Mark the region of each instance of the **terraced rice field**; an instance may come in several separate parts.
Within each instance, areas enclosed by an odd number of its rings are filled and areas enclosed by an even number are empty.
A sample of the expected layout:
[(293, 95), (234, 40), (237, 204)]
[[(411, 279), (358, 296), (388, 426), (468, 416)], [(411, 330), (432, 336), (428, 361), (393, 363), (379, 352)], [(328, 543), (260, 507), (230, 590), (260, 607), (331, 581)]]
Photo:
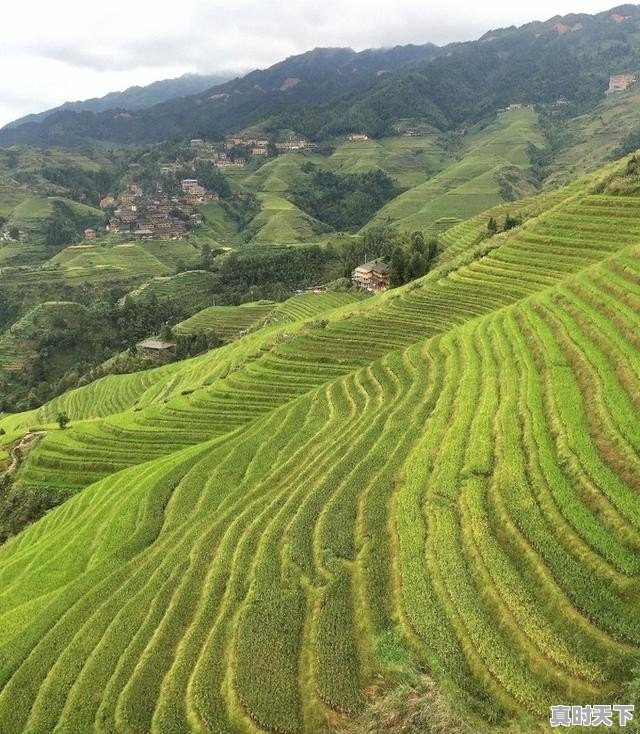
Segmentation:
[(30, 363), (36, 356), (38, 352), (38, 340), (52, 329), (52, 325), (58, 322), (78, 322), (85, 314), (85, 308), (77, 303), (58, 301), (41, 303), (0, 334), (0, 372), (19, 372), (26, 369), (30, 369)]
[(261, 210), (251, 221), (251, 227), (254, 232), (252, 239), (254, 243), (268, 244), (273, 243), (298, 244), (305, 243), (320, 239), (321, 233), (326, 232), (326, 226), (304, 212), (283, 196), (277, 195), (270, 192), (258, 194)]
[[(64, 432), (51, 431), (28, 458), (24, 482), (72, 483), (83, 491), (0, 549), (0, 731), (7, 734), (63, 732), (321, 732), (327, 721), (337, 724), (366, 707), (365, 690), (380, 676), (396, 680), (410, 669), (426, 670), (465, 713), (473, 731), (547, 731), (549, 704), (616, 700), (640, 660), (640, 422), (640, 199), (592, 195), (584, 187), (498, 240), (486, 255), (470, 243), (418, 283), (341, 309), (324, 329), (297, 321), (268, 327), (203, 357), (135, 376), (136, 384), (98, 382), (58, 399), (78, 402), (78, 424)], [(54, 406), (1, 422), (9, 430), (19, 430), (46, 419)], [(117, 416), (98, 419), (99, 403), (115, 390)]]
[(188, 313), (204, 307), (213, 301), (217, 282), (215, 276), (208, 271), (200, 270), (190, 270), (171, 276), (157, 277), (134, 290), (128, 296), (135, 299), (156, 298), (163, 301), (174, 303), (183, 307)]
[(206, 308), (175, 326), (175, 331), (180, 334), (215, 333), (224, 340), (231, 341), (248, 332), (269, 324), (293, 322), (315, 318), (325, 313), (360, 300), (365, 297), (363, 294), (350, 292), (326, 292), (322, 293), (306, 293), (294, 296), (280, 304), (270, 301), (259, 301), (236, 306), (215, 306)]
[(540, 140), (536, 114), (531, 110), (522, 110), (505, 115), (487, 128), (464, 139), (464, 156), (448, 165), (424, 182), (411, 188), (388, 203), (379, 211), (372, 224), (382, 224), (389, 222), (403, 230), (424, 230), (432, 227), (443, 230), (447, 220), (466, 220), (502, 202), (498, 176), (507, 167), (515, 167), (525, 172), (528, 166), (527, 145)]
[(122, 243), (106, 247), (101, 245), (83, 244), (69, 246), (50, 260), (51, 264), (64, 270), (67, 279), (90, 277), (93, 272), (102, 270), (111, 272), (138, 273), (154, 275), (163, 275), (167, 273), (169, 268), (146, 250), (143, 246), (137, 243)]
[(214, 333), (226, 340), (231, 340), (246, 332), (263, 324), (268, 318), (274, 309), (276, 304), (271, 301), (257, 301), (238, 306), (212, 306), (202, 310), (179, 324), (175, 328), (176, 333), (194, 334), (201, 333)]
[(452, 161), (451, 155), (446, 152), (436, 134), (428, 134), (418, 137), (397, 136), (375, 140), (371, 139), (363, 142), (344, 142), (337, 146), (335, 151), (328, 160), (329, 165), (343, 173), (362, 173), (373, 169), (380, 168), (396, 179), (401, 187), (413, 187), (422, 183), (428, 178), (441, 170)]
[(311, 319), (331, 311), (367, 298), (363, 292), (338, 292), (328, 291), (321, 293), (304, 293), (290, 298), (278, 306), (273, 315), (274, 319), (280, 321), (297, 321)]

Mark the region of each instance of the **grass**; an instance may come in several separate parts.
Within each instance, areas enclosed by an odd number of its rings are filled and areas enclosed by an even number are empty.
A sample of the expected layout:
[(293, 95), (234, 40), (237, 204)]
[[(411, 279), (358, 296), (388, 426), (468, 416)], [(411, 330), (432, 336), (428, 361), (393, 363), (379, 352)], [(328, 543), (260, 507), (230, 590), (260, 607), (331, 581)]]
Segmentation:
[(269, 301), (250, 302), (239, 306), (212, 306), (204, 309), (175, 326), (176, 333), (196, 334), (201, 333), (214, 333), (224, 340), (232, 340), (248, 332), (269, 324), (303, 321), (314, 318), (364, 298), (363, 294), (356, 292), (326, 292), (322, 293), (304, 293), (293, 297), (279, 304)]
[(640, 90), (636, 85), (625, 92), (611, 95), (603, 99), (601, 103), (589, 112), (559, 124), (557, 129), (561, 143), (552, 160), (548, 177), (545, 183), (545, 188), (554, 188), (600, 167), (615, 157), (616, 150), (630, 133), (638, 131), (638, 122), (636, 112), (640, 97)]
[[(381, 717), (383, 701), (403, 709), (383, 719), (392, 726), (408, 707), (417, 722), (430, 705), (448, 730), (499, 731), (546, 731), (550, 701), (616, 700), (640, 656), (640, 626), (637, 613), (640, 536), (638, 398), (639, 390), (640, 199), (593, 194), (593, 177), (560, 192), (522, 203), (525, 225), (484, 241), (488, 213), (450, 230), (437, 268), (418, 282), (373, 298), (355, 299), (348, 294), (304, 295), (280, 304), (262, 303), (201, 315), (236, 332), (239, 317), (265, 325), (206, 355), (146, 372), (102, 379), (27, 414), (5, 417), (0, 424), (12, 438), (41, 425), (48, 433), (30, 453), (17, 480), (30, 487), (66, 488), (76, 495), (0, 548), (0, 731), (319, 732), (326, 726)], [(65, 432), (51, 424), (61, 408), (73, 419)], [(397, 694), (376, 695), (384, 682), (400, 681)], [(429, 695), (406, 691), (421, 680)]]
[(303, 244), (322, 239), (322, 234), (326, 232), (326, 226), (304, 212), (287, 199), (282, 196), (269, 192), (264, 192), (257, 195), (262, 210), (251, 220), (250, 228), (253, 234), (252, 242), (262, 244)]
[(518, 192), (520, 196), (533, 192), (533, 187), (526, 182), (526, 172), (529, 164), (526, 150), (529, 143), (540, 143), (540, 135), (537, 125), (537, 116), (532, 110), (523, 110), (506, 114), (484, 129), (465, 136), (458, 160), (451, 162), (433, 176), (398, 196), (381, 209), (373, 220), (374, 224), (391, 224), (405, 230), (425, 230), (431, 228), (448, 228), (457, 220), (465, 220), (502, 202), (499, 175), (506, 170), (515, 170), (521, 181)]
[(419, 185), (451, 162), (451, 157), (436, 134), (431, 134), (418, 137), (394, 137), (358, 142), (342, 142), (328, 160), (330, 166), (344, 173), (362, 173), (373, 169), (380, 168), (397, 180), (401, 187), (414, 187)]

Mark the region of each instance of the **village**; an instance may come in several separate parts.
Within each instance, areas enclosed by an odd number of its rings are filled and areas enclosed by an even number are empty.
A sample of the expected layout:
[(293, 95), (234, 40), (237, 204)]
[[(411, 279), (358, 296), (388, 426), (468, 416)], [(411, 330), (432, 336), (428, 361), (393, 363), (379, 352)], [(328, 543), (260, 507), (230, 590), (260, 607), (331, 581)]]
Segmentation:
[[(181, 184), (181, 191), (179, 195), (173, 195), (163, 192), (161, 184), (152, 194), (146, 194), (139, 183), (130, 183), (125, 191), (116, 198), (112, 196), (104, 197), (100, 203), (100, 208), (111, 213), (106, 229), (108, 233), (122, 234), (139, 239), (155, 238), (163, 240), (178, 239), (185, 235), (191, 227), (200, 225), (203, 220), (202, 214), (196, 211), (197, 205), (220, 199), (216, 192), (207, 191), (196, 179), (182, 179)], [(95, 240), (98, 232), (88, 228), (84, 233), (85, 240)]]
[[(195, 171), (198, 166), (214, 166), (218, 168), (244, 168), (249, 158), (281, 154), (298, 151), (316, 151), (319, 145), (292, 134), (285, 139), (272, 141), (266, 138), (236, 135), (227, 136), (223, 142), (210, 142), (199, 138), (190, 140), (189, 145), (194, 157), (188, 162), (181, 159), (159, 165), (160, 178), (153, 192), (144, 191), (140, 183), (129, 183), (126, 190), (117, 196), (108, 195), (100, 201), (100, 208), (110, 214), (106, 233), (127, 235), (136, 239), (149, 239), (153, 238), (165, 240), (182, 238), (192, 227), (200, 225), (203, 220), (202, 214), (195, 209), (200, 205), (219, 200), (219, 194), (208, 190), (195, 178), (180, 179), (180, 194), (169, 194), (165, 189), (170, 179), (188, 170)], [(368, 135), (361, 133), (350, 133), (344, 137), (349, 142), (359, 142), (368, 140)], [(84, 240), (94, 240), (100, 235), (94, 228), (84, 230)], [(130, 168), (132, 173), (137, 173), (140, 166), (133, 164)]]

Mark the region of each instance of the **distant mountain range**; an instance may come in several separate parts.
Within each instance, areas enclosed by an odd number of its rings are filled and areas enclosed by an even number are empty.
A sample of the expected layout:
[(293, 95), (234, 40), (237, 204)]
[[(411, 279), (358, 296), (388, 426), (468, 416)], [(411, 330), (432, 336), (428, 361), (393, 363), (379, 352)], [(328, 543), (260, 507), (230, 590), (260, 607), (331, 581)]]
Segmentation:
[[(576, 14), (490, 31), (476, 41), (439, 46), (428, 44), (369, 50), (358, 53), (346, 48), (320, 48), (285, 60), (270, 67), (185, 96), (186, 80), (178, 86), (180, 96), (172, 96), (170, 82), (161, 82), (159, 90), (142, 89), (125, 99), (124, 95), (65, 106), (36, 117), (24, 118), (0, 130), (0, 144), (77, 145), (99, 140), (117, 143), (148, 143), (193, 136), (215, 138), (257, 123), (268, 132), (288, 128), (317, 140), (357, 129), (375, 137), (390, 133), (399, 120), (414, 119), (446, 132), (482, 118), (511, 103), (551, 103), (560, 97), (587, 108), (602, 99), (611, 74), (640, 70), (640, 6), (624, 5), (596, 15)], [(144, 103), (156, 94), (171, 97), (150, 106)]]
[(219, 73), (206, 75), (196, 74), (186, 74), (176, 78), (157, 81), (145, 86), (133, 86), (118, 92), (112, 92), (102, 97), (81, 101), (67, 102), (57, 107), (38, 113), (27, 115), (7, 124), (3, 129), (12, 129), (28, 123), (39, 123), (54, 114), (63, 111), (100, 113), (110, 110), (117, 110), (136, 111), (162, 103), (168, 100), (197, 94), (205, 90), (229, 81), (235, 75), (228, 73)]

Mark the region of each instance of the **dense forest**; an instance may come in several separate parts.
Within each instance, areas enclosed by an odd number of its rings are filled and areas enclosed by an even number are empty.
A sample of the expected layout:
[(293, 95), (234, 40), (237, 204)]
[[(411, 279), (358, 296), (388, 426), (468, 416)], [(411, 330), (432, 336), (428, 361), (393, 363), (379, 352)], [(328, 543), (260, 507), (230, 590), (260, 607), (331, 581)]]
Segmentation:
[(362, 226), (388, 201), (399, 194), (401, 190), (387, 174), (379, 169), (360, 174), (342, 174), (324, 170), (311, 163), (305, 163), (301, 169), (307, 174), (306, 179), (296, 187), (292, 197), (294, 203), (315, 218), (329, 225), (336, 230), (347, 231), (356, 229)]

